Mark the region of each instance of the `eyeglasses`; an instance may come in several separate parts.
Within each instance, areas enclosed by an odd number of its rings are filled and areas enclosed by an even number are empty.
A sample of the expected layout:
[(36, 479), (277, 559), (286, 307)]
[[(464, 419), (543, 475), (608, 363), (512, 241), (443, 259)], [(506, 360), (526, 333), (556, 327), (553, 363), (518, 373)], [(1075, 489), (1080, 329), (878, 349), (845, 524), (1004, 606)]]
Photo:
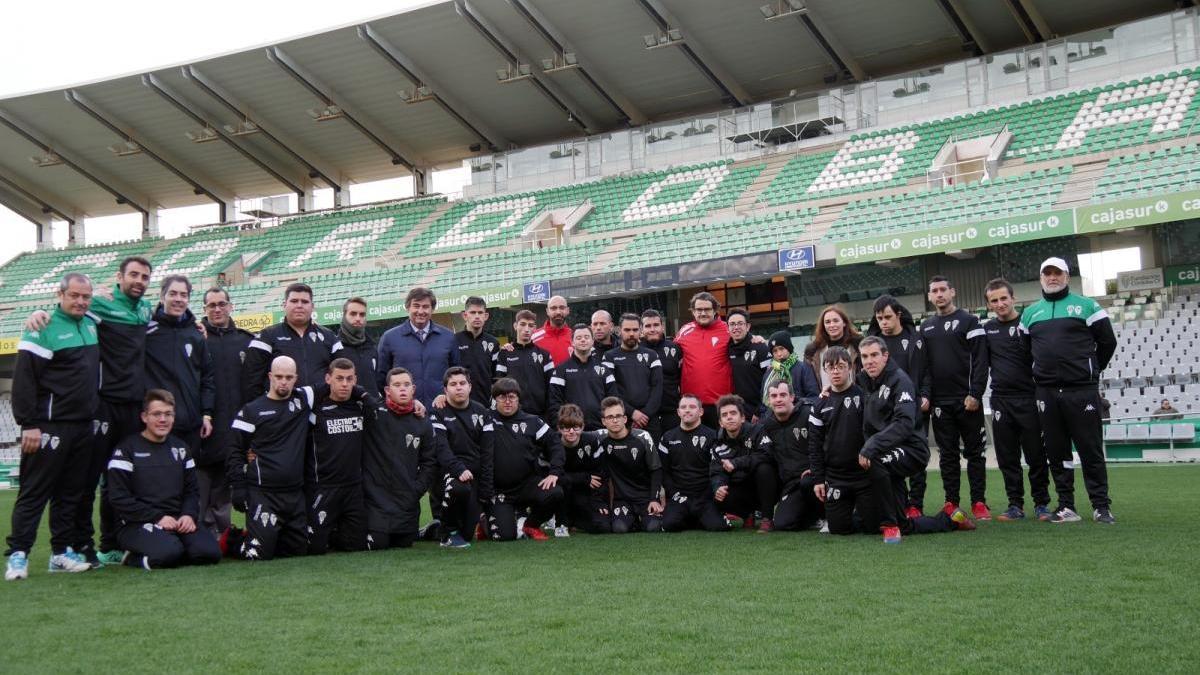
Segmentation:
[(228, 307), (231, 303), (224, 301), (220, 301), (218, 302), (213, 302), (205, 304), (204, 307), (207, 309), (216, 309), (220, 308), (222, 309)]
[(494, 396), (498, 400), (515, 400), (519, 399), (519, 395), (515, 393), (505, 393)]
[(833, 364), (826, 364), (823, 366), (824, 370), (834, 372), (844, 371), (849, 370), (850, 366), (844, 362), (838, 362)]
[(156, 419), (168, 419), (176, 417), (174, 411), (159, 411), (155, 412), (150, 412), (146, 413), (147, 416)]
[(607, 420), (611, 420), (615, 421), (627, 418), (625, 414), (612, 414), (610, 415), (604, 415), (602, 419)]
[(694, 307), (691, 311), (696, 314), (705, 314), (712, 313), (715, 311), (712, 307), (708, 308)]

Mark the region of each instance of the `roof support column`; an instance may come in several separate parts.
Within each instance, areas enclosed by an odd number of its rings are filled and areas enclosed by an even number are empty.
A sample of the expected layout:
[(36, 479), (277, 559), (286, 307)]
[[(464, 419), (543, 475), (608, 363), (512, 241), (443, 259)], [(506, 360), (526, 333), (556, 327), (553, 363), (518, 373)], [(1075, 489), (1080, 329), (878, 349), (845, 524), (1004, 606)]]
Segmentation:
[(431, 176), (432, 168), (424, 166), (419, 166), (414, 168), (412, 172), (413, 180), (413, 186), (414, 194), (418, 196), (423, 196), (428, 194), (428, 184)]
[(143, 213), (142, 224), (142, 238), (151, 238), (160, 236), (158, 213), (157, 209), (151, 209)]

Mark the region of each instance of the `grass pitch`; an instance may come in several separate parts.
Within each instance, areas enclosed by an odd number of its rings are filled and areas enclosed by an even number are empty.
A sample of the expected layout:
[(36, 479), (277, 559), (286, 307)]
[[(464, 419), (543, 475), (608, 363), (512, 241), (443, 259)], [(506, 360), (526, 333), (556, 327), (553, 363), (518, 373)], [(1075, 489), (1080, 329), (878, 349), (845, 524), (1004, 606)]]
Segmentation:
[[(1197, 491), (1200, 466), (1111, 468), (1110, 479), (1118, 525), (983, 522), (977, 532), (907, 537), (900, 546), (884, 546), (876, 536), (837, 538), (811, 533), (584, 536), (546, 542), (480, 543), (468, 551), (446, 551), (425, 542), (410, 550), (325, 556), (257, 564), (225, 562), (213, 568), (152, 572), (117, 567), (75, 575), (47, 575), (48, 538), (43, 531), (31, 560), (29, 580), (0, 585), (0, 669), (5, 672), (112, 671), (304, 672), (381, 671), (673, 671), (1110, 672), (1194, 671), (1200, 661)], [(6, 534), (15, 491), (0, 492), (0, 521)], [(1005, 505), (999, 473), (988, 473), (990, 503)], [(931, 475), (928, 504), (940, 503), (940, 480)]]

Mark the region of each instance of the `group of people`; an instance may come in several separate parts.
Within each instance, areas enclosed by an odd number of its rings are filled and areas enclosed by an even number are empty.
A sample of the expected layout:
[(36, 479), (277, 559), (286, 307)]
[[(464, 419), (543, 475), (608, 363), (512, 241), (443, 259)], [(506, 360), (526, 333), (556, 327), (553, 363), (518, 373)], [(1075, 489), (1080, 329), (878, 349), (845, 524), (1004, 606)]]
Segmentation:
[[(467, 298), (457, 334), (432, 320), (438, 301), (430, 289), (413, 287), (404, 300), (409, 318), (374, 341), (366, 332), (367, 302), (348, 298), (336, 333), (313, 322), (313, 289), (297, 282), (284, 289), (283, 320), (253, 335), (235, 326), (229, 293), (218, 286), (204, 291), (202, 321), (191, 313), (192, 283), (181, 274), (163, 277), (156, 307), (144, 297), (153, 269), (145, 257), (123, 259), (110, 288), (72, 271), (61, 279), (56, 308), (31, 314), (19, 346), (13, 389), (14, 416), (22, 428), (20, 486), (8, 539), (6, 580), (24, 578), (42, 512), (50, 504), (51, 572), (76, 572), (122, 563), (147, 569), (216, 562), (224, 555), (248, 559), (410, 546), (422, 536), (461, 549), (476, 538), (507, 540), (589, 533), (746, 529), (882, 533), (885, 542), (899, 542), (904, 534), (970, 529), (991, 515), (985, 497), (983, 394), (990, 374), (996, 451), (1009, 502), (1000, 520), (1024, 519), (1024, 455), (1037, 519), (1075, 522), (1072, 445), (1079, 454), (1095, 521), (1112, 523), (1100, 429), (1098, 379), (1116, 345), (1108, 315), (1092, 300), (1069, 292), (1067, 263), (1052, 257), (1041, 266), (1042, 299), (1017, 314), (1012, 285), (1000, 278), (987, 285), (986, 300), (996, 317), (985, 323), (955, 305), (956, 290), (944, 276), (931, 278), (927, 297), (937, 311), (918, 327), (899, 300), (881, 296), (865, 338), (838, 306), (822, 310), (812, 339), (799, 354), (788, 331), (753, 337), (748, 313), (735, 309), (722, 318), (717, 297), (700, 291), (688, 303), (693, 319), (668, 339), (664, 314), (653, 309), (616, 318), (597, 310), (588, 324), (572, 323), (565, 298), (550, 298), (542, 326), (528, 308), (515, 312), (512, 341), (505, 345), (484, 330), (490, 316), (482, 298)], [(923, 507), (931, 417), (947, 502), (928, 517)], [(971, 511), (960, 507), (960, 457), (966, 458)], [(419, 530), (420, 500), (427, 493), (434, 523)], [(91, 523), (99, 488), (100, 530), (98, 542)], [(1050, 511), (1049, 476), (1054, 480), (1059, 506)], [(231, 510), (245, 512), (245, 529), (232, 525)]]

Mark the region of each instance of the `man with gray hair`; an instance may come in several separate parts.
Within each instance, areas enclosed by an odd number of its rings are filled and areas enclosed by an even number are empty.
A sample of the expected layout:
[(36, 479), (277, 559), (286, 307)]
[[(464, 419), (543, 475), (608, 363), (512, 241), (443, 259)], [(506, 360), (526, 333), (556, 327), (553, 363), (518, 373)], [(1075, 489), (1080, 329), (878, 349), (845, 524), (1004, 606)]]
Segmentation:
[(1109, 363), (1118, 346), (1108, 313), (1091, 298), (1071, 293), (1069, 285), (1069, 265), (1063, 258), (1050, 257), (1039, 266), (1043, 299), (1025, 308), (1018, 328), (1029, 336), (1033, 363), (1033, 377), (1036, 387), (1035, 396), (1046, 452), (1059, 501), (1058, 508), (1049, 518), (1052, 523), (1076, 522), (1082, 519), (1074, 510), (1074, 468), (1072, 445), (1078, 453), (1082, 464), (1085, 486), (1093, 507), (1093, 520), (1106, 524), (1116, 523), (1111, 511), (1102, 435), (1102, 408), (1098, 386), (1100, 375)]
[(6, 581), (27, 578), (28, 555), (34, 543), (43, 511), (49, 501), (51, 509), (51, 572), (83, 572), (91, 566), (71, 548), (77, 542), (76, 515), (84, 493), (92, 441), (91, 424), (98, 402), (99, 352), (97, 326), (88, 313), (92, 298), (92, 283), (86, 275), (69, 272), (60, 282), (57, 305), (43, 329), (26, 331), (19, 342), (13, 380), (13, 415), (21, 427), (20, 487), (12, 513), (12, 529), (7, 541)]

